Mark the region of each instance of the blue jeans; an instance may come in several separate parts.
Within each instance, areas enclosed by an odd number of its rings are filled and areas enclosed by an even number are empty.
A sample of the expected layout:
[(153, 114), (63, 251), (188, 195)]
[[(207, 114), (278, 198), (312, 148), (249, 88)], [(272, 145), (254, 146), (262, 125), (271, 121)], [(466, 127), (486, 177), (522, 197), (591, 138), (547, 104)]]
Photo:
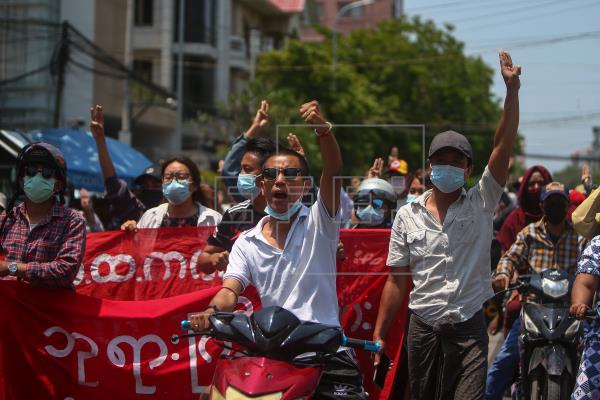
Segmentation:
[(496, 356), (487, 374), (485, 400), (502, 400), (504, 392), (510, 385), (513, 380), (516, 371), (518, 367), (519, 359), (518, 337), (521, 326), (521, 321), (517, 318), (511, 328), (499, 352)]

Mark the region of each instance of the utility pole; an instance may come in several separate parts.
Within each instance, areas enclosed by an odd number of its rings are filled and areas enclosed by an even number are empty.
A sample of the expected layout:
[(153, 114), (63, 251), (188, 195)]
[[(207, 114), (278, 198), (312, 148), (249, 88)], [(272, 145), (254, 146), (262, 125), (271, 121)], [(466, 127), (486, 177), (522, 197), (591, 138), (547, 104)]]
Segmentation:
[[(121, 130), (119, 133), (119, 140), (127, 145), (131, 145), (132, 134), (131, 133), (131, 79), (127, 75), (124, 81), (121, 117)], [(129, 71), (133, 70), (133, 56), (132, 52), (133, 32), (133, 22), (134, 4), (133, 0), (127, 0), (126, 9), (126, 24), (125, 35), (124, 58), (124, 62), (125, 66)]]
[(404, 1), (402, 0), (394, 0), (394, 19), (400, 19), (404, 14)]
[(184, 33), (186, 0), (179, 0), (179, 15), (178, 38), (178, 52), (177, 75), (177, 104), (176, 127), (175, 133), (173, 137), (172, 150), (176, 152), (180, 152), (182, 143), (183, 117), (183, 107), (184, 103), (183, 94), (183, 73), (184, 51)]
[(335, 93), (337, 90), (337, 73), (336, 69), (337, 65), (337, 31), (338, 19), (349, 11), (355, 8), (367, 6), (373, 4), (376, 0), (356, 0), (341, 7), (336, 14), (334, 19), (332, 33), (332, 71), (333, 75), (332, 86), (332, 91)]
[(61, 37), (58, 46), (53, 56), (52, 68), (51, 73), (57, 76), (56, 90), (55, 95), (55, 103), (53, 124), (55, 128), (59, 127), (61, 121), (62, 101), (62, 97), (65, 81), (65, 68), (69, 58), (69, 41), (68, 34), (69, 25), (67, 21), (63, 21), (61, 27)]

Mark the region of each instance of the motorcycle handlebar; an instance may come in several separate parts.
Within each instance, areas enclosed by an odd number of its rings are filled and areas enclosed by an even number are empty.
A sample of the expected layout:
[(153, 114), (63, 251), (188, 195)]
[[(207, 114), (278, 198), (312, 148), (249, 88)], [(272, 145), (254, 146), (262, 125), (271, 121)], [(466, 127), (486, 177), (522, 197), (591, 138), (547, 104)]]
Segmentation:
[[(343, 335), (342, 340), (342, 346), (361, 349), (365, 351), (374, 352), (379, 352), (381, 348), (380, 342), (376, 342), (359, 339), (355, 339), (349, 338)], [(186, 331), (192, 330), (191, 323), (189, 320), (182, 320), (180, 324), (181, 330)]]
[(524, 283), (517, 283), (517, 284), (510, 286), (505, 289), (499, 291), (494, 294), (494, 296), (499, 296), (504, 293), (513, 291), (514, 290), (518, 290), (526, 286), (526, 284)]
[(185, 331), (192, 330), (191, 323), (189, 320), (182, 320), (180, 323), (180, 327), (182, 331)]
[(379, 352), (381, 348), (380, 342), (376, 342), (359, 339), (355, 339), (349, 338), (344, 335), (342, 339), (342, 346), (346, 346), (348, 347), (361, 349), (365, 351), (374, 352)]
[(595, 309), (590, 309), (588, 310), (587, 310), (584, 316), (585, 319), (592, 320), (596, 320), (598, 317), (598, 311)]

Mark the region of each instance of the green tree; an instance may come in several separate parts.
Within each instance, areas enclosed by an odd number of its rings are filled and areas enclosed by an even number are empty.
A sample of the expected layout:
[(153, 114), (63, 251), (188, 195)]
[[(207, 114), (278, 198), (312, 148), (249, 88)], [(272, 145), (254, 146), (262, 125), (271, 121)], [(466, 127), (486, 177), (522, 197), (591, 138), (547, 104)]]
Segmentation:
[[(261, 54), (259, 61), (256, 78), (249, 86), (250, 97), (256, 100), (267, 99), (271, 106), (271, 130), (278, 124), (296, 124), (302, 122), (297, 111), (301, 104), (312, 99), (319, 99), (326, 116), (336, 124), (425, 124), (427, 136), (426, 147), (435, 133), (452, 128), (469, 137), (474, 147), (475, 163), (479, 173), (486, 163), (493, 145), (493, 135), (500, 113), (499, 99), (495, 98), (490, 90), (496, 69), (492, 69), (477, 57), (467, 57), (464, 53), (464, 45), (452, 36), (452, 26), (436, 27), (433, 22), (415, 18), (396, 20), (382, 23), (373, 29), (359, 29), (346, 36), (338, 36), (338, 58), (334, 69), (332, 62), (332, 36), (330, 31), (320, 28), (326, 40), (316, 43), (308, 43), (293, 39), (281, 50)], [(420, 129), (362, 129), (339, 128), (336, 132), (344, 157), (346, 175), (364, 174), (375, 157), (386, 157), (392, 145), (399, 146), (401, 157), (407, 160), (411, 169), (415, 169), (421, 165), (422, 146)], [(306, 148), (310, 163), (317, 171), (320, 167), (316, 142), (307, 130), (295, 129)], [(282, 138), (290, 129), (278, 132)]]

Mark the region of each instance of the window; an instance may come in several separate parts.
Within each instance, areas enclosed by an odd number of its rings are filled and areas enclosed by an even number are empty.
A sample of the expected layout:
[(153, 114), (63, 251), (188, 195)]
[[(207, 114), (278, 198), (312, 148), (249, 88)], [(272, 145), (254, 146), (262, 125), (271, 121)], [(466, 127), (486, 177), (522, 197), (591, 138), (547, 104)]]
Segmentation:
[(307, 1), (302, 16), (302, 23), (305, 25), (311, 25), (319, 23), (324, 16), (324, 7), (322, 3), (318, 3), (313, 1)]
[(135, 4), (134, 21), (136, 26), (153, 26), (153, 0), (135, 0)]
[[(203, 43), (214, 45), (215, 43), (216, 0), (186, 0), (184, 42)], [(179, 8), (180, 0), (175, 1), (175, 21), (174, 42), (178, 42), (179, 18)]]
[[(184, 58), (183, 75), (183, 88), (184, 105), (183, 103), (184, 118), (188, 119), (197, 117), (198, 111), (207, 112), (215, 112), (214, 93), (214, 77), (215, 65), (213, 60), (203, 57), (186, 55)], [(173, 88), (177, 86), (177, 67), (178, 59), (174, 56), (173, 81), (174, 83)]]
[[(134, 73), (136, 76), (149, 82), (153, 82), (153, 64), (151, 60), (136, 59), (138, 60), (134, 60), (133, 67)], [(153, 96), (153, 92), (146, 86), (137, 81), (132, 81), (132, 92), (135, 99), (139, 101), (151, 99)]]
[[(358, 18), (364, 17), (364, 9), (365, 7), (361, 5), (361, 6), (351, 8), (351, 9), (347, 11), (342, 15), (339, 17), (343, 17)], [(346, 1), (342, 2), (338, 2), (338, 13), (342, 8), (348, 4), (350, 3)]]
[(325, 15), (324, 9), (324, 5), (321, 3), (317, 3), (315, 9), (317, 21), (318, 20), (320, 21)]

